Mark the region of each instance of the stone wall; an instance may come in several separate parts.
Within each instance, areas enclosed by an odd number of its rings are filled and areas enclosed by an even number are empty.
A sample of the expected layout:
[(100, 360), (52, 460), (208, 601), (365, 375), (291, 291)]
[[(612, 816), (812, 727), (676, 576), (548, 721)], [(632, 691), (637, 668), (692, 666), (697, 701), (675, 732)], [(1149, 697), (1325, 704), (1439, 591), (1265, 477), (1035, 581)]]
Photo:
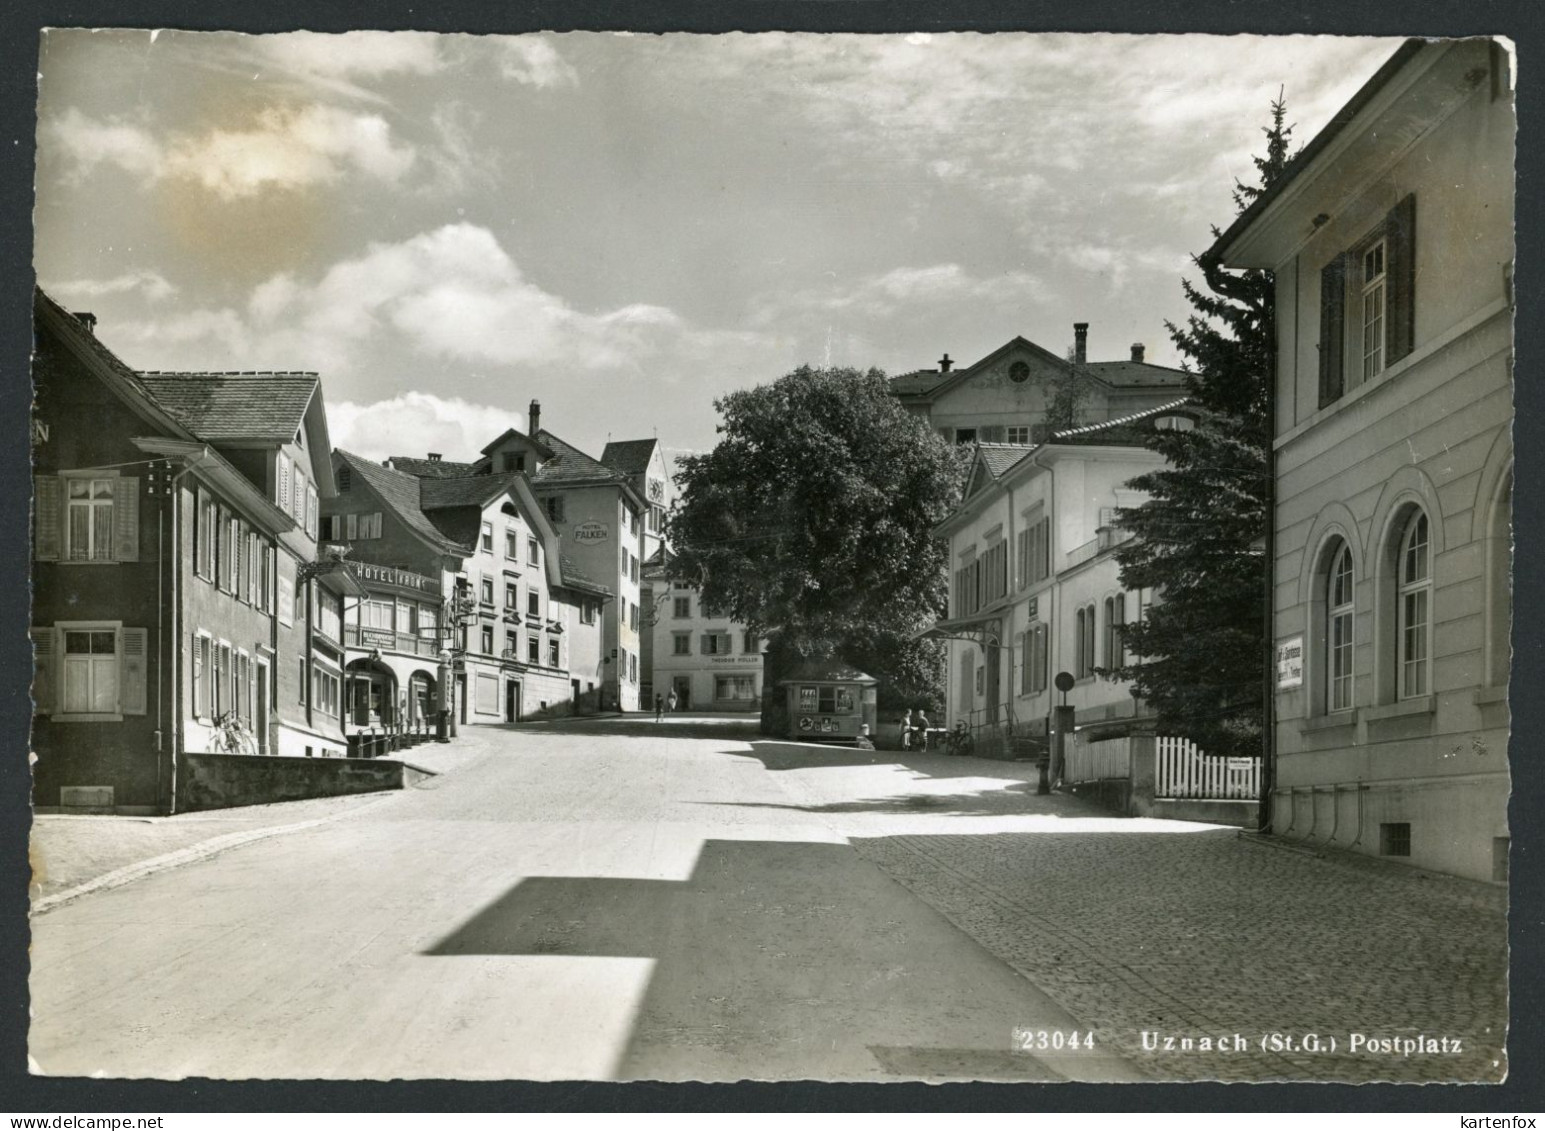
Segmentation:
[(428, 774), (397, 760), (275, 757), (196, 753), (185, 753), (179, 758), (177, 789), (179, 811), (189, 812), (404, 788)]

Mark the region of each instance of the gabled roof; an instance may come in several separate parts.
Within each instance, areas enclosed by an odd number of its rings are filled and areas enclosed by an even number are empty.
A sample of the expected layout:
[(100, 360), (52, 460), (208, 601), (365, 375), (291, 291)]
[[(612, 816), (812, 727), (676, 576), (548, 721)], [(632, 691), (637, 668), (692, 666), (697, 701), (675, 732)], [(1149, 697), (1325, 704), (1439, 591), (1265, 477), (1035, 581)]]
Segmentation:
[(474, 464), (400, 456), (391, 456), (388, 460), (391, 468), (418, 478), (458, 478), (474, 474)]
[(1035, 448), (1030, 444), (978, 443), (978, 450), (981, 462), (996, 479), (1016, 464)]
[[(955, 368), (947, 373), (936, 370), (920, 370), (890, 378), (890, 392), (901, 398), (935, 399), (995, 364), (1011, 352), (1027, 352), (1058, 369), (1070, 370), (1072, 363), (1022, 336), (1017, 336), (972, 365)], [(1173, 368), (1126, 360), (1085, 362), (1081, 368), (1084, 373), (1112, 388), (1123, 389), (1180, 386), (1184, 378), (1183, 372)]]
[(414, 533), (440, 551), (465, 554), (468, 548), (445, 537), (426, 517), (420, 505), (421, 480), (408, 473), (380, 465), (338, 448), (334, 454), (351, 469), (351, 473), (368, 484), (401, 521)]
[(418, 481), (420, 490), (419, 505), (425, 512), (456, 507), (481, 507), (508, 490), (519, 473), (508, 473), (500, 475), (480, 475), (455, 478), (426, 478)]
[(308, 409), (321, 383), (316, 372), (272, 371), (190, 372), (142, 371), (138, 376), (151, 397), (184, 427), (210, 442), (250, 440), (276, 444), (290, 441), (301, 428)]
[(1335, 139), (1376, 96), (1425, 46), (1426, 41), (1413, 38), (1405, 41), (1378, 70), (1307, 144), (1295, 154), (1271, 184), (1216, 238), (1203, 257), (1218, 261), (1223, 260), (1240, 237), (1330, 145)]
[(627, 477), (543, 429), (537, 437), (553, 451), (553, 456), (543, 464), (532, 477), (533, 484), (538, 487), (562, 484), (624, 482)]
[(39, 327), (45, 327), (115, 395), (137, 414), (149, 422), (181, 439), (199, 439), (159, 404), (150, 394), (139, 375), (107, 348), (81, 320), (61, 306), (40, 288), (34, 288), (34, 317)]
[(512, 437), (529, 443), (545, 457), (552, 456), (551, 450), (539, 440), (513, 428), (508, 428), (505, 432), (480, 450), (486, 456), (508, 439)]
[(599, 461), (605, 465), (631, 476), (644, 472), (648, 468), (659, 442), (657, 438), (608, 442)]

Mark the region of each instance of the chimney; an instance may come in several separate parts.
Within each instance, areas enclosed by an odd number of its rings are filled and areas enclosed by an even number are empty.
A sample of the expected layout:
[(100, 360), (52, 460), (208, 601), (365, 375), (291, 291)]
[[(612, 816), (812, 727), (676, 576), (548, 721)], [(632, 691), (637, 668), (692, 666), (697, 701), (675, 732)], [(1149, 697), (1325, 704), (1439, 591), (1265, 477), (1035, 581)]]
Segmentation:
[(540, 422), (541, 408), (539, 400), (533, 399), (530, 403), (529, 407), (528, 430), (528, 435), (536, 437), (540, 428)]
[(429, 462), (440, 462), (443, 454), (431, 452), (427, 454)]
[(88, 332), (94, 335), (97, 317), (94, 313), (88, 312), (74, 312), (73, 315), (84, 327)]
[(1131, 346), (1131, 361), (1134, 363), (1144, 363), (1145, 348), (1143, 343), (1133, 343)]
[(1078, 322), (1074, 324), (1075, 340), (1075, 363), (1081, 365), (1087, 362), (1087, 350), (1088, 322)]
[(940, 359), (938, 364), (940, 373), (949, 373), (954, 363), (946, 352)]

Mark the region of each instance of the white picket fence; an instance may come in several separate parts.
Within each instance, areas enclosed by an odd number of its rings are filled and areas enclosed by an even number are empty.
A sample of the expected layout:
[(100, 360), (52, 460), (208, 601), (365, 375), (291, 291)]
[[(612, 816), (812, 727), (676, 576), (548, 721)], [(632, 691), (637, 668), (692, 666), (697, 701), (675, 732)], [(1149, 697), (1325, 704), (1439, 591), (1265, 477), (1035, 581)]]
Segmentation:
[(1064, 780), (1073, 783), (1129, 779), (1131, 774), (1131, 738), (1123, 737), (1093, 742), (1087, 741), (1076, 735), (1068, 745), (1063, 775)]
[(1256, 800), (1259, 796), (1262, 762), (1259, 757), (1207, 757), (1188, 739), (1161, 736), (1156, 741), (1156, 767), (1155, 796), (1161, 798), (1233, 799)]

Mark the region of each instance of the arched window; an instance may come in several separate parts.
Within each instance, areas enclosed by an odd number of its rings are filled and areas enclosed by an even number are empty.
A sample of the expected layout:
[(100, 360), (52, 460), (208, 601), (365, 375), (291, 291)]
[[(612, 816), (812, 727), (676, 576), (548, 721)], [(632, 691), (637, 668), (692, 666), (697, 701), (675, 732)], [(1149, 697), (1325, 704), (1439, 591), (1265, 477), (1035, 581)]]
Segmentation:
[(1351, 548), (1343, 542), (1332, 556), (1327, 578), (1325, 635), (1326, 711), (1331, 712), (1350, 710), (1353, 705), (1353, 684), (1354, 581)]
[(1427, 515), (1419, 510), (1412, 515), (1401, 538), (1398, 560), (1397, 631), (1397, 668), (1400, 699), (1424, 697), (1430, 692), (1431, 560)]

